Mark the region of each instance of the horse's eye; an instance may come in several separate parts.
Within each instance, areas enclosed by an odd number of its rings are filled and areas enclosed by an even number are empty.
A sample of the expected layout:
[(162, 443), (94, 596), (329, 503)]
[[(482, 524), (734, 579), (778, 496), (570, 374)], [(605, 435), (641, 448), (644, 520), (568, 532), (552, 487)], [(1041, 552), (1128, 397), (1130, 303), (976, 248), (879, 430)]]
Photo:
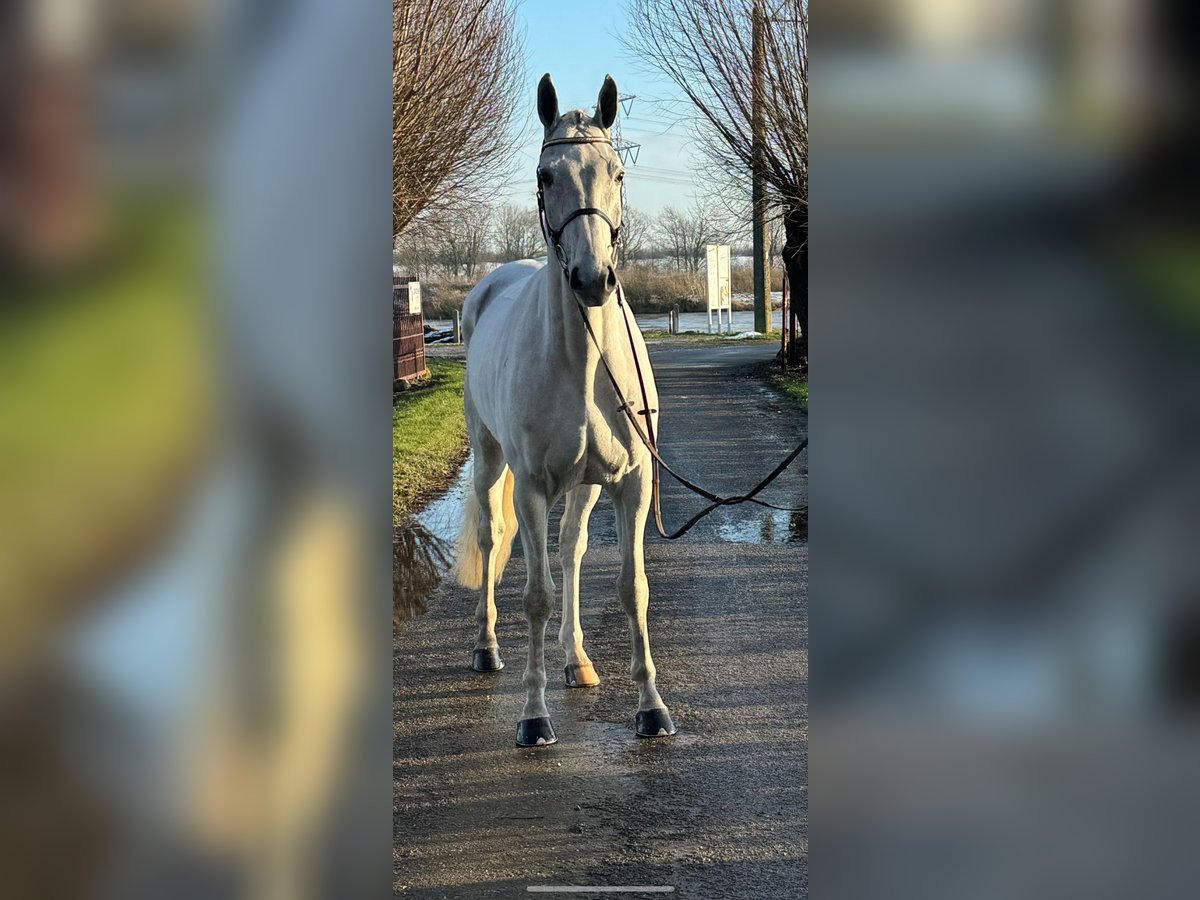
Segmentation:
[(552, 176), (550, 172), (543, 170), (538, 170), (537, 175), (539, 183), (545, 186), (549, 186), (552, 182)]
[(616, 181), (618, 182), (622, 182), (624, 177), (624, 172), (619, 172), (616, 176)]

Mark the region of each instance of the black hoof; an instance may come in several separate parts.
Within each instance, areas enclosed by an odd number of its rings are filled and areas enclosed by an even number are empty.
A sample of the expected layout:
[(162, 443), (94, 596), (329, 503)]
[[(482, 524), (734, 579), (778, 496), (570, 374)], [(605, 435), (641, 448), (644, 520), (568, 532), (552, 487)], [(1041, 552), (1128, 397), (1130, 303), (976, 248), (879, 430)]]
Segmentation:
[(593, 666), (567, 665), (564, 669), (565, 685), (570, 688), (578, 688), (595, 686), (599, 684), (599, 679)]
[(504, 668), (504, 664), (496, 648), (491, 648), (487, 649), (474, 649), (471, 670), (478, 672), (493, 672), (498, 671)]
[(648, 738), (669, 736), (676, 733), (676, 728), (669, 714), (666, 709), (655, 709), (644, 711), (639, 711), (636, 716), (635, 723), (635, 732), (638, 737)]
[(517, 731), (516, 744), (520, 747), (534, 747), (554, 744), (557, 740), (549, 717), (544, 716), (520, 720)]

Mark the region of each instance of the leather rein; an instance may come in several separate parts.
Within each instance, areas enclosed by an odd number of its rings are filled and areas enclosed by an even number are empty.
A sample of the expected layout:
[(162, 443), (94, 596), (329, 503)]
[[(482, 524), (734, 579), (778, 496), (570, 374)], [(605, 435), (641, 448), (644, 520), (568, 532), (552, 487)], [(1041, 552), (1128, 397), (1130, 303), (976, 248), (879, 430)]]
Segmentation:
[[(722, 497), (704, 489), (673, 470), (658, 451), (653, 419), (656, 409), (650, 409), (645, 381), (621, 287), (619, 280), (616, 289), (617, 301), (625, 327), (642, 399), (642, 409), (635, 414), (631, 408), (631, 402), (624, 400), (623, 393), (587, 316), (585, 307), (572, 292), (585, 329), (597, 351), (603, 368), (618, 398), (622, 400), (619, 407), (652, 457), (652, 503), (656, 527), (660, 535), (669, 541), (680, 538), (702, 519), (718, 508), (749, 502), (771, 509), (788, 512), (803, 512), (809, 507), (784, 507), (757, 499), (757, 495), (781, 474), (808, 446), (807, 437), (764, 479), (745, 495)], [(708, 505), (673, 533), (668, 534), (662, 522), (660, 495), (660, 467), (685, 488), (710, 501)], [(537, 192), (539, 220), (549, 245), (553, 250), (570, 287), (569, 264), (561, 244), (561, 237), (567, 225), (577, 218), (587, 215), (597, 215), (609, 225), (614, 252), (620, 235), (620, 225), (615, 225), (606, 213), (596, 207), (585, 207), (573, 211), (556, 230), (550, 227), (545, 208), (543, 188), (539, 177)], [(581, 136), (550, 140), (543, 143), (542, 149), (557, 144), (612, 143), (606, 136)], [(638, 414), (646, 417), (645, 430), (637, 419)]]

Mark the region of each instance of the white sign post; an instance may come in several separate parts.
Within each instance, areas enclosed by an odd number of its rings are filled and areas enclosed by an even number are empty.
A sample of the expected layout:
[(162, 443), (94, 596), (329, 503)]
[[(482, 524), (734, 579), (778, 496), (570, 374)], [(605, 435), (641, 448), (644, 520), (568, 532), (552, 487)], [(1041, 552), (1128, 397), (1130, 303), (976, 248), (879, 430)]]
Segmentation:
[(717, 332), (721, 332), (721, 308), (728, 310), (728, 331), (732, 334), (732, 318), (730, 278), (730, 247), (726, 245), (707, 245), (707, 277), (708, 331), (712, 334), (712, 319), (714, 308), (717, 314)]

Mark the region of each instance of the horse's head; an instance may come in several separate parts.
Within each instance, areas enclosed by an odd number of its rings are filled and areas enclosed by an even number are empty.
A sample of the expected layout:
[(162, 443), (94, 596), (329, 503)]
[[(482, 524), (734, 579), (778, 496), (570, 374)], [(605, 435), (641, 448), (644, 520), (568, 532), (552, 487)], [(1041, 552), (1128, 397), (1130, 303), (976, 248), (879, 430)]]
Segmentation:
[(556, 91), (548, 73), (539, 82), (537, 101), (539, 116), (546, 132), (537, 170), (539, 193), (544, 212), (550, 256), (557, 258), (576, 297), (586, 306), (602, 306), (616, 289), (616, 244), (621, 221), (621, 183), (624, 169), (611, 143), (610, 129), (617, 115), (618, 88), (610, 75), (605, 78), (594, 115), (573, 109), (560, 116)]

